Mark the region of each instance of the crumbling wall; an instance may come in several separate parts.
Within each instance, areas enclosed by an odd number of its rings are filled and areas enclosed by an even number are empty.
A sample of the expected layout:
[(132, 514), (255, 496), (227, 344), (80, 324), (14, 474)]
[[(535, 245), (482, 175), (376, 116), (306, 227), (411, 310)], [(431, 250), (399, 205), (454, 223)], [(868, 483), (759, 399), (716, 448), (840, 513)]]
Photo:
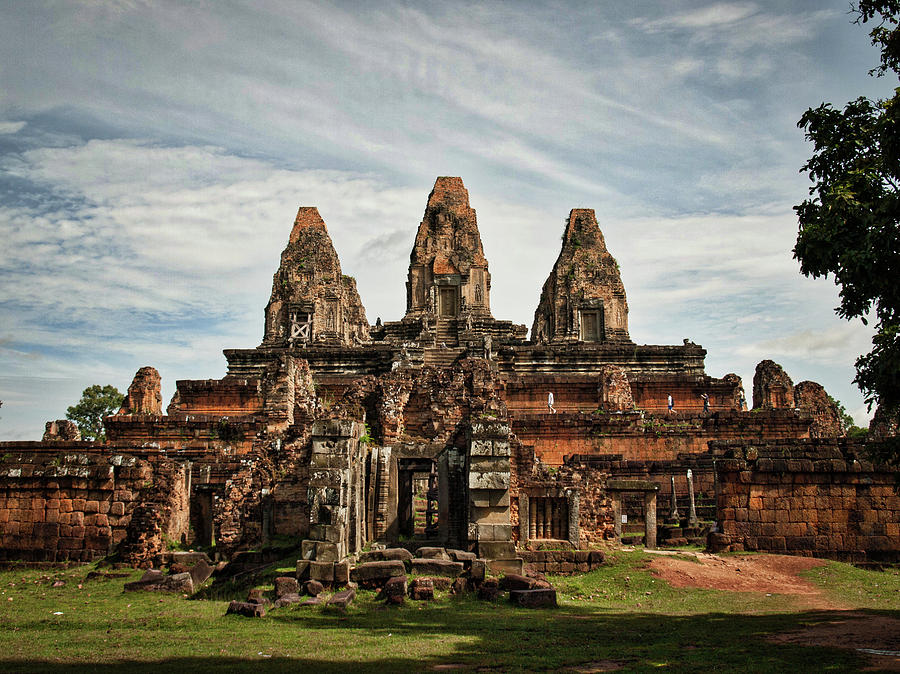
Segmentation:
[(716, 465), (719, 488), (717, 503), (720, 533), (710, 536), (712, 549), (753, 550), (828, 558), (851, 562), (900, 562), (900, 495), (895, 491), (897, 472), (869, 461), (867, 446), (857, 440), (832, 439), (783, 440), (761, 444), (715, 443), (712, 450), (719, 455)]
[(81, 440), (80, 430), (75, 422), (66, 419), (66, 420), (47, 421), (45, 425), (45, 431), (42, 438), (42, 442), (57, 442), (61, 441), (68, 442)]
[(810, 428), (810, 438), (843, 437), (845, 432), (837, 404), (834, 399), (829, 396), (823, 386), (813, 381), (802, 381), (794, 387), (794, 397), (797, 408), (809, 413), (813, 419)]
[(135, 375), (118, 414), (123, 415), (152, 415), (157, 416), (162, 415), (161, 377), (154, 367), (145, 366), (140, 368)]
[[(116, 454), (104, 456), (80, 451), (74, 448), (63, 448), (57, 453), (20, 454), (7, 451), (6, 458), (0, 466), (0, 559), (31, 561), (88, 561), (106, 556), (130, 536), (132, 549), (136, 555), (148, 537), (138, 540), (135, 536), (154, 522), (159, 536), (164, 533), (177, 540), (186, 528), (186, 511), (185, 468), (177, 469), (173, 461), (164, 461), (156, 465), (135, 457)], [(13, 449), (10, 442), (2, 450)]]

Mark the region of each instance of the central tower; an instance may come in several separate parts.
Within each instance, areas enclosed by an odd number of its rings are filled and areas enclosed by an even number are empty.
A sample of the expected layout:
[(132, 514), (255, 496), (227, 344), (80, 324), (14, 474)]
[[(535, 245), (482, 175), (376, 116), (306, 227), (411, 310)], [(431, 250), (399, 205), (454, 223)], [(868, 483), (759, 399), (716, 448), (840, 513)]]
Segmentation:
[(490, 318), (490, 277), (474, 210), (469, 205), (468, 193), (460, 177), (438, 177), (431, 193), (411, 251), (407, 285), (407, 318), (434, 316), (439, 322), (468, 316)]

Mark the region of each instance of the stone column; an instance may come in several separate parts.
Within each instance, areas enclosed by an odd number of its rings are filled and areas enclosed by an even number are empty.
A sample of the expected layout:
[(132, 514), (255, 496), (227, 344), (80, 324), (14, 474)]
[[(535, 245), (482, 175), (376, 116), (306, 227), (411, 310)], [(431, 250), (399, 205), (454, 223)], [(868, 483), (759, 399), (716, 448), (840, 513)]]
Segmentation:
[(648, 549), (656, 549), (657, 543), (657, 522), (656, 507), (657, 495), (655, 491), (644, 492), (645, 539), (645, 547)]
[(687, 480), (688, 486), (690, 507), (689, 514), (689, 526), (694, 527), (698, 526), (699, 522), (696, 512), (694, 490), (692, 476), (692, 469), (687, 469)]
[[(515, 546), (512, 542), (510, 519), (510, 461), (509, 426), (504, 422), (492, 419), (481, 419), (472, 423), (470, 429), (468, 467), (469, 511), (469, 540), (477, 545), (479, 556), (495, 560), (515, 560)], [(518, 560), (519, 573), (522, 560)]]
[(669, 513), (667, 519), (670, 524), (678, 524), (680, 517), (677, 507), (675, 483), (675, 478), (671, 475), (671, 501)]

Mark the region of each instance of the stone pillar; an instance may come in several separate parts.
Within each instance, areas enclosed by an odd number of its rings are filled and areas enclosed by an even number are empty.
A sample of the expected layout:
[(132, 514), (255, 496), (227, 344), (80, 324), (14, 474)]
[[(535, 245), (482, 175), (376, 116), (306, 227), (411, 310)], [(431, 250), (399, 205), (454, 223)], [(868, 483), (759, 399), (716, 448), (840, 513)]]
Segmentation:
[(692, 476), (692, 469), (687, 469), (687, 480), (688, 486), (690, 507), (689, 514), (689, 526), (694, 527), (698, 526), (699, 522), (696, 512), (694, 490)]
[[(512, 542), (510, 519), (510, 461), (509, 426), (504, 422), (491, 419), (482, 419), (471, 423), (469, 439), (468, 474), (469, 504), (469, 541), (476, 545), (480, 556), (495, 560), (516, 560), (515, 546)], [(517, 565), (521, 568), (521, 559)]]
[(680, 517), (677, 507), (675, 483), (675, 478), (671, 475), (671, 499), (670, 508), (667, 520), (671, 524), (678, 524)]
[(308, 494), (310, 521), (309, 539), (303, 542), (302, 551), (303, 558), (323, 562), (335, 562), (362, 548), (365, 543), (365, 525), (360, 513), (365, 494), (361, 468), (365, 451), (358, 441), (362, 434), (362, 425), (354, 421), (342, 420), (315, 421), (312, 428), (312, 448)]
[(611, 492), (612, 498), (614, 517), (614, 526), (615, 534), (618, 539), (621, 539), (623, 533), (622, 514), (622, 493), (618, 491)]
[(655, 491), (649, 491), (644, 493), (645, 540), (645, 547), (648, 549), (656, 549), (657, 545), (657, 522), (656, 507), (657, 495)]

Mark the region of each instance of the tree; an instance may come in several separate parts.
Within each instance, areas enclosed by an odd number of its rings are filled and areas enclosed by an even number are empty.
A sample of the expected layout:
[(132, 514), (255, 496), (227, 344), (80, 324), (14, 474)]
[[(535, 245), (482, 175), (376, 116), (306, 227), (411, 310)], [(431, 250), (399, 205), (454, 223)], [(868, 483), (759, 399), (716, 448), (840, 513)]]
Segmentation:
[(76, 404), (67, 408), (66, 418), (76, 423), (83, 438), (89, 440), (105, 440), (105, 430), (102, 422), (103, 418), (112, 414), (119, 410), (124, 400), (124, 396), (113, 386), (92, 385), (84, 390), (80, 399)]
[[(841, 111), (826, 103), (805, 112), (798, 124), (814, 147), (813, 155), (802, 168), (814, 183), (809, 192), (811, 197), (794, 208), (798, 216), (799, 230), (794, 252), (804, 275), (815, 278), (832, 275), (840, 290), (840, 305), (835, 311), (845, 319), (875, 320), (873, 350), (857, 359), (855, 380), (870, 407), (877, 403), (890, 410), (900, 407), (900, 228), (900, 87), (892, 98), (875, 101), (862, 97), (850, 102)], [(900, 73), (900, 0), (861, 0), (854, 9), (857, 24), (872, 22), (876, 24), (869, 34), (873, 44), (881, 49), (881, 65), (868, 73), (875, 76)]]

